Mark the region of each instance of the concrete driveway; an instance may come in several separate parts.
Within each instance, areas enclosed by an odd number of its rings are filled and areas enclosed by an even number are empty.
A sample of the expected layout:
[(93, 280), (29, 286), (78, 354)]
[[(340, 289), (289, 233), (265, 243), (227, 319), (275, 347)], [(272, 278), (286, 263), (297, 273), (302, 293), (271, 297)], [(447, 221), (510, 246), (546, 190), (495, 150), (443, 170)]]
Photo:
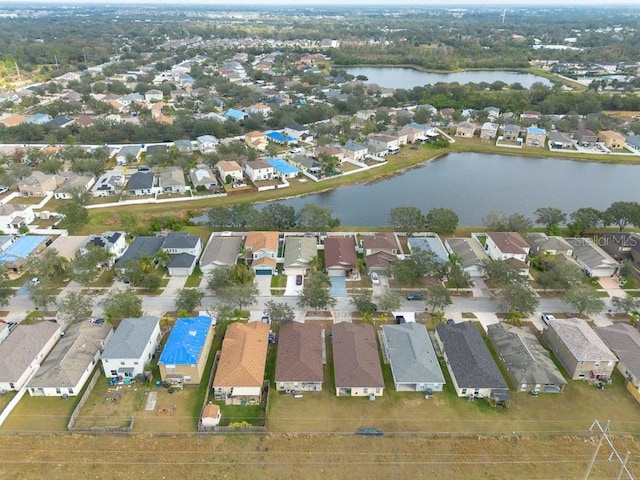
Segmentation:
[(259, 296), (271, 296), (271, 283), (272, 275), (255, 275), (255, 284), (259, 292)]
[(302, 285), (296, 285), (296, 279), (297, 275), (287, 275), (287, 281), (285, 289), (284, 296), (300, 296), (304, 287), (304, 276), (302, 279)]

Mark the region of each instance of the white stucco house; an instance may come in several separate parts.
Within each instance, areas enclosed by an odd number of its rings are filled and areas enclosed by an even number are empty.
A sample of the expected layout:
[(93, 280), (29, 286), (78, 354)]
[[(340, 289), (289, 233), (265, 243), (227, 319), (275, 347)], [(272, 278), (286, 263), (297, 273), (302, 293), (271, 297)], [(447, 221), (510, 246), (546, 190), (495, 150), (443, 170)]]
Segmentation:
[(137, 375), (143, 374), (145, 367), (151, 360), (161, 339), (159, 317), (148, 316), (139, 318), (127, 318), (123, 319), (102, 354), (101, 361), (103, 372), (107, 378), (133, 378)]

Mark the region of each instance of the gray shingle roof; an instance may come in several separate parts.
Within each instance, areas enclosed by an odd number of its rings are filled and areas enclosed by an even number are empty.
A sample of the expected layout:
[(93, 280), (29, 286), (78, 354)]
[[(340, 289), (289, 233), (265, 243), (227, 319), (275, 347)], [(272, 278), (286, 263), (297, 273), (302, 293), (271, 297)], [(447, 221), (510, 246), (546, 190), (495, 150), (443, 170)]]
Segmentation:
[(154, 184), (155, 174), (152, 172), (136, 172), (131, 176), (127, 186), (127, 190), (139, 190), (148, 189), (152, 188)]
[(159, 322), (159, 318), (148, 316), (139, 318), (126, 318), (122, 320), (104, 351), (101, 358), (106, 359), (110, 359), (131, 358), (135, 359), (140, 357), (148, 343), (154, 330)]
[(437, 334), (443, 345), (443, 349), (459, 387), (471, 389), (479, 388), (508, 389), (508, 387), (476, 326), (471, 322), (462, 322), (464, 323), (440, 325), (436, 327)]
[(18, 325), (5, 341), (0, 344), (0, 382), (13, 382), (17, 381), (31, 363), (36, 357), (36, 356), (58, 331), (60, 326), (55, 323), (44, 321), (33, 325)]
[(506, 326), (501, 323), (488, 325), (487, 333), (494, 347), (515, 381), (520, 384), (563, 385), (567, 383), (558, 369), (553, 362), (548, 351), (544, 349), (535, 336), (529, 330), (512, 326)]
[(406, 323), (398, 325), (386, 325), (382, 327), (385, 348), (388, 354), (395, 383), (446, 383), (433, 347), (425, 326), (417, 323)]
[(558, 320), (551, 322), (548, 328), (554, 330), (557, 335), (577, 361), (617, 361), (617, 357), (612, 353), (604, 342), (584, 320), (576, 318), (571, 318), (564, 320)]
[(191, 249), (196, 247), (200, 239), (198, 236), (192, 235), (182, 232), (171, 232), (166, 238), (162, 246), (163, 249), (168, 249), (172, 248), (179, 249)]
[(71, 326), (65, 330), (65, 336), (58, 341), (27, 386), (33, 388), (58, 387), (62, 388), (75, 387), (86, 370), (102, 347), (105, 340), (112, 332), (112, 327), (109, 323), (96, 324), (88, 322), (83, 322)]
[(163, 237), (147, 236), (139, 236), (134, 239), (118, 262), (119, 266), (124, 266), (128, 260), (138, 260), (143, 255), (155, 255), (162, 246), (165, 240)]
[(312, 323), (286, 322), (279, 327), (279, 342), (275, 378), (275, 382), (323, 382), (323, 342), (322, 329), (320, 325)]
[(615, 267), (618, 263), (603, 250), (589, 239), (583, 238), (567, 238), (566, 241), (573, 246), (573, 256), (580, 261), (592, 269), (605, 266)]
[(480, 265), (482, 261), (488, 258), (487, 255), (480, 244), (475, 239), (469, 238), (451, 238), (447, 239), (448, 246), (454, 255), (461, 260), (464, 268), (467, 268), (473, 266)]
[(302, 267), (306, 267), (311, 260), (317, 255), (317, 241), (315, 237), (292, 237), (288, 236), (285, 241), (284, 264), (284, 268), (288, 268), (293, 266)]
[(609, 326), (596, 328), (594, 329), (597, 334), (615, 354), (625, 366), (628, 371), (636, 378), (640, 378), (640, 333), (632, 326), (628, 324), (616, 324)]
[(373, 326), (366, 324), (356, 324), (344, 322), (333, 325), (333, 349), (335, 380), (335, 387), (340, 388), (352, 388), (361, 387), (384, 388), (384, 382), (381, 369), (376, 338)]
[(210, 265), (223, 266), (231, 266), (235, 264), (243, 239), (239, 236), (231, 236), (227, 237), (219, 236), (212, 236), (205, 248), (200, 260), (201, 267), (205, 267)]

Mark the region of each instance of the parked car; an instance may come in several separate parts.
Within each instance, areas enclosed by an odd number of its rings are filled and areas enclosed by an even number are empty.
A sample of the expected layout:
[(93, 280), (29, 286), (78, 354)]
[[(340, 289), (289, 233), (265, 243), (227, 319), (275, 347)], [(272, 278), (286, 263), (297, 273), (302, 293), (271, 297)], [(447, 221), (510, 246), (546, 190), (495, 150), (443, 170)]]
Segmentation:
[(410, 292), (406, 297), (406, 299), (411, 301), (416, 300), (422, 300), (424, 299), (424, 295), (420, 292)]
[(302, 285), (303, 281), (303, 276), (299, 274), (300, 275), (296, 275), (296, 280), (295, 278), (296, 284), (298, 286)]
[(371, 277), (372, 285), (380, 285), (380, 281), (379, 277), (377, 273), (373, 272), (372, 274), (371, 272)]
[(40, 284), (41, 282), (39, 278), (37, 277), (33, 278), (32, 278), (30, 283), (31, 283), (32, 286), (36, 286)]
[(541, 318), (543, 322), (547, 325), (550, 325), (551, 321), (557, 320), (555, 318), (552, 314), (544, 313), (542, 313)]

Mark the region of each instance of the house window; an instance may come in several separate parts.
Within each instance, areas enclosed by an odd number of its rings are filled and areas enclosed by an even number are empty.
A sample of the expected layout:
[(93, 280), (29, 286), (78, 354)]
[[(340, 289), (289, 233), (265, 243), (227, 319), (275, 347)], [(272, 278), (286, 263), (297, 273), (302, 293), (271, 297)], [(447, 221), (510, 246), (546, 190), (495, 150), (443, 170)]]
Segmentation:
[(11, 389), (15, 389), (15, 387), (14, 383), (9, 383), (10, 390)]
[(68, 393), (70, 394), (74, 394), (73, 388), (68, 388)]
[(468, 394), (467, 393), (467, 389), (465, 388), (464, 388), (461, 390), (461, 394), (464, 395)]
[(191, 376), (184, 376), (183, 378), (184, 382), (191, 382), (192, 380)]
[(124, 363), (126, 362), (122, 361), (121, 360), (120, 365), (124, 366), (126, 364)]
[(380, 394), (381, 390), (380, 388), (376, 388), (375, 391), (376, 394)]
[(363, 388), (363, 392), (364, 394), (368, 394), (368, 388)]
[(60, 388), (56, 388), (56, 394), (61, 394), (61, 390)]
[(594, 367), (599, 367), (601, 363), (599, 360), (596, 360), (594, 363)]
[(115, 370), (111, 370), (110, 372), (111, 376), (115, 377), (116, 375), (117, 377), (117, 371)]
[(133, 365), (137, 365), (140, 363), (137, 361), (132, 362), (135, 364)]
[(480, 392), (479, 388), (476, 388), (474, 391), (474, 395), (477, 396), (478, 396)]

